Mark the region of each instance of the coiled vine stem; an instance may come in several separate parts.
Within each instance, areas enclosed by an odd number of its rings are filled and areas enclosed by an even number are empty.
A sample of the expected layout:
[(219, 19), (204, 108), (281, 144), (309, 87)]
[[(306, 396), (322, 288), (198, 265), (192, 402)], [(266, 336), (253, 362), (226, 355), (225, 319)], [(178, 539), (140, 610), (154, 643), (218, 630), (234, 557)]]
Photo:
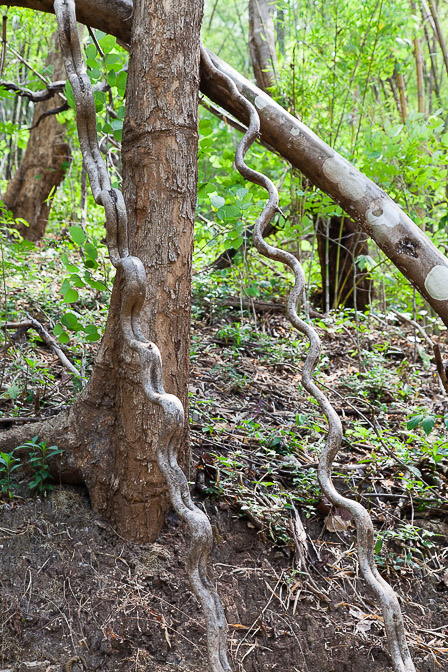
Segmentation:
[(117, 271), (122, 273), (124, 280), (120, 315), (122, 332), (126, 344), (138, 354), (140, 361), (141, 381), (148, 400), (160, 407), (163, 417), (163, 424), (157, 449), (157, 459), (159, 467), (167, 483), (172, 504), (177, 513), (188, 525), (191, 536), (190, 548), (187, 562), (187, 569), (192, 588), (201, 603), (207, 631), (208, 658), (211, 672), (232, 672), (227, 657), (227, 625), (224, 613), (217, 591), (207, 575), (207, 564), (212, 545), (212, 530), (207, 516), (192, 503), (187, 480), (177, 462), (177, 449), (181, 439), (184, 422), (184, 411), (180, 400), (175, 396), (165, 392), (162, 380), (162, 363), (159, 348), (144, 336), (141, 324), (141, 312), (145, 297), (146, 285), (146, 273), (140, 258), (130, 255), (128, 247), (127, 220), (126, 206), (121, 191), (111, 188), (110, 179), (98, 145), (93, 88), (85, 69), (77, 30), (74, 0), (54, 0), (54, 8), (58, 24), (58, 32), (68, 77), (74, 94), (79, 141), (95, 201), (104, 207), (106, 216), (106, 237), (110, 258)]
[(238, 90), (234, 83), (227, 75), (216, 68), (206, 49), (201, 47), (201, 58), (209, 74), (224, 83), (230, 92), (234, 102), (246, 110), (249, 121), (248, 128), (236, 150), (235, 163), (237, 169), (244, 178), (264, 188), (268, 193), (268, 200), (254, 227), (253, 237), (256, 248), (262, 255), (285, 264), (292, 270), (295, 278), (294, 286), (287, 300), (286, 314), (294, 327), (308, 338), (310, 345), (303, 369), (302, 378), (303, 386), (317, 401), (328, 422), (328, 432), (326, 442), (319, 461), (318, 476), (321, 487), (327, 498), (336, 506), (349, 511), (356, 523), (359, 565), (364, 578), (375, 594), (381, 605), (389, 648), (395, 672), (416, 672), (408, 649), (401, 610), (396, 594), (388, 583), (382, 578), (377, 569), (374, 558), (374, 532), (371, 518), (363, 506), (342, 496), (334, 487), (331, 477), (331, 465), (340, 448), (342, 439), (342, 427), (339, 417), (329, 401), (313, 381), (313, 373), (320, 357), (321, 347), (319, 336), (311, 325), (300, 319), (297, 313), (297, 307), (305, 285), (304, 271), (299, 261), (289, 252), (276, 248), (266, 242), (263, 237), (263, 232), (279, 209), (279, 199), (277, 189), (268, 177), (250, 168), (245, 162), (245, 154), (259, 135), (260, 125), (259, 116), (254, 106)]

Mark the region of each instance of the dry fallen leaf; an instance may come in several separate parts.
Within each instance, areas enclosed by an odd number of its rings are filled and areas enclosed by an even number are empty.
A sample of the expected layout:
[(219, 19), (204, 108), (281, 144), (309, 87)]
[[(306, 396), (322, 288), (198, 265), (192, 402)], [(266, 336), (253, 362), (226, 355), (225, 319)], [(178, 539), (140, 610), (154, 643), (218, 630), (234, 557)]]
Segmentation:
[(325, 528), (330, 532), (340, 532), (345, 531), (350, 528), (351, 524), (351, 520), (344, 520), (341, 516), (334, 513), (330, 513), (327, 518), (325, 522)]

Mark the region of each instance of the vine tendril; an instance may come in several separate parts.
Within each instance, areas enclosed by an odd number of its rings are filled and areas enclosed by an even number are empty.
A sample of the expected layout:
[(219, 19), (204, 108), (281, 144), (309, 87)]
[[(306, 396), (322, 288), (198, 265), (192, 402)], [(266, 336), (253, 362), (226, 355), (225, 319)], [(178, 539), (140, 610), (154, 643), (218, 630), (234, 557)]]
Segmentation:
[(158, 465), (167, 483), (172, 504), (177, 513), (187, 524), (190, 530), (191, 540), (187, 564), (187, 570), (192, 588), (201, 605), (206, 625), (208, 656), (211, 672), (232, 672), (227, 657), (227, 624), (219, 596), (207, 573), (207, 564), (213, 541), (211, 525), (205, 513), (195, 506), (191, 498), (187, 479), (177, 463), (177, 450), (181, 440), (184, 423), (184, 411), (181, 401), (174, 395), (166, 393), (163, 385), (161, 356), (158, 347), (144, 336), (141, 321), (141, 312), (145, 298), (146, 274), (142, 261), (137, 257), (129, 255), (126, 206), (121, 191), (112, 188), (107, 169), (98, 146), (93, 88), (85, 69), (77, 30), (74, 0), (54, 0), (54, 8), (58, 25), (58, 31), (68, 79), (73, 89), (76, 108), (76, 116), (80, 145), (95, 201), (104, 207), (106, 218), (106, 237), (110, 258), (117, 271), (123, 273), (124, 287), (122, 292), (120, 317), (123, 336), (127, 345), (138, 354), (140, 361), (141, 382), (148, 400), (161, 408), (163, 422), (157, 450)]
[(295, 280), (293, 288), (287, 299), (286, 314), (293, 326), (308, 338), (310, 345), (303, 368), (302, 381), (305, 390), (316, 399), (328, 422), (328, 432), (326, 442), (319, 461), (318, 476), (321, 487), (325, 495), (336, 506), (348, 510), (356, 522), (359, 564), (364, 578), (375, 594), (381, 605), (389, 648), (395, 672), (416, 672), (408, 649), (401, 610), (396, 594), (391, 587), (381, 576), (376, 567), (374, 557), (374, 533), (372, 521), (366, 509), (360, 504), (343, 497), (334, 487), (331, 477), (331, 465), (340, 448), (342, 439), (342, 427), (339, 417), (329, 401), (313, 380), (313, 373), (320, 357), (321, 347), (319, 336), (312, 326), (298, 317), (297, 308), (305, 283), (304, 271), (299, 261), (290, 253), (268, 244), (263, 237), (263, 232), (279, 209), (279, 197), (276, 187), (268, 177), (250, 168), (245, 162), (245, 155), (259, 135), (260, 125), (259, 117), (255, 108), (238, 90), (234, 83), (227, 75), (216, 68), (203, 45), (201, 51), (201, 58), (209, 74), (226, 85), (234, 102), (246, 110), (249, 120), (248, 128), (237, 148), (235, 158), (236, 168), (245, 179), (262, 187), (268, 192), (268, 200), (254, 227), (253, 237), (256, 248), (262, 255), (285, 264), (292, 270)]

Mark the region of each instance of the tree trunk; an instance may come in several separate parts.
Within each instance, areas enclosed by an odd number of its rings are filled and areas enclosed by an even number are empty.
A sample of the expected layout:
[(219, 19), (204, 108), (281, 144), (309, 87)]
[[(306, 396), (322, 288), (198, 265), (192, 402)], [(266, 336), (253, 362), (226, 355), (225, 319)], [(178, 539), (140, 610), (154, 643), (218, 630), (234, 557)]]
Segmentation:
[[(33, 241), (41, 239), (45, 232), (54, 192), (63, 179), (71, 157), (70, 146), (65, 140), (65, 126), (58, 122), (55, 115), (46, 116), (38, 123), (44, 113), (56, 107), (58, 98), (52, 98), (36, 104), (28, 144), (19, 167), (13, 178), (9, 182), (3, 200), (7, 208), (12, 211), (14, 218), (20, 218), (26, 221), (29, 226), (20, 223), (17, 228), (24, 237)], [(65, 79), (65, 70), (63, 61), (59, 51), (59, 45), (55, 43), (55, 47), (49, 53), (46, 64), (53, 66), (52, 81)]]
[(275, 3), (270, 0), (249, 0), (249, 47), (253, 70), (257, 84), (261, 89), (266, 90), (275, 85), (275, 72), (277, 64), (275, 37), (274, 17), (276, 8)]
[[(199, 81), (199, 32), (202, 15), (202, 3), (197, 0), (180, 0), (176, 3), (156, 3), (143, 0), (135, 5), (127, 90), (126, 115), (123, 134), (123, 191), (127, 207), (130, 253), (139, 257), (145, 265), (148, 281), (143, 327), (147, 337), (159, 346), (164, 364), (165, 390), (179, 396), (186, 409), (189, 366), (191, 283), (191, 264), (196, 197), (197, 167), (197, 104)], [(95, 464), (90, 458), (85, 473), (93, 507), (107, 516), (122, 535), (141, 541), (155, 538), (162, 526), (168, 507), (168, 499), (164, 481), (156, 464), (156, 448), (161, 427), (161, 413), (145, 397), (140, 381), (140, 366), (135, 356), (123, 345), (119, 321), (120, 307), (120, 277), (116, 277), (106, 331), (94, 371), (83, 401), (95, 437), (92, 443)], [(106, 419), (106, 430), (96, 431), (98, 412)], [(185, 428), (184, 452), (189, 434)]]
[(318, 250), (322, 281), (322, 294), (320, 302), (322, 309), (344, 307), (365, 311), (369, 306), (372, 290), (372, 282), (368, 272), (363, 271), (354, 266), (358, 256), (368, 254), (367, 235), (358, 231), (351, 220), (345, 217), (334, 216), (327, 220), (319, 221), (317, 232)]
[[(199, 33), (202, 16), (202, 2), (198, 0), (180, 0), (174, 3), (136, 2), (128, 77), (126, 115), (123, 132), (123, 190), (127, 209), (130, 252), (141, 259), (147, 272), (148, 288), (142, 324), (145, 335), (159, 346), (164, 364), (164, 385), (167, 392), (177, 395), (187, 409), (190, 334), (191, 270), (197, 179), (197, 120), (199, 73)], [(135, 356), (124, 344), (120, 325), (121, 275), (117, 274), (112, 294), (107, 326), (91, 379), (71, 409), (49, 421), (34, 424), (31, 428), (16, 428), (5, 433), (1, 445), (5, 447), (22, 442), (26, 434), (36, 435), (65, 449), (61, 477), (69, 482), (84, 482), (88, 488), (93, 508), (104, 515), (122, 536), (142, 542), (154, 539), (162, 527), (169, 504), (166, 485), (156, 463), (156, 448), (161, 427), (161, 416), (157, 408), (147, 400), (140, 382), (140, 365)], [(189, 431), (186, 426), (182, 447), (185, 459)]]

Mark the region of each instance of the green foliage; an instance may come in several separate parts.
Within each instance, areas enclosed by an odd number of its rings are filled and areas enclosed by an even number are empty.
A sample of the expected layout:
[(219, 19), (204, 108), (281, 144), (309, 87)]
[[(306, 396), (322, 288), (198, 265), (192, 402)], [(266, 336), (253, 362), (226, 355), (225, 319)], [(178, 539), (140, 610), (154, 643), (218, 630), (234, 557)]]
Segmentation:
[(64, 451), (55, 446), (47, 446), (46, 441), (39, 441), (38, 436), (34, 436), (30, 441), (25, 443), (18, 447), (21, 449), (26, 448), (30, 449), (28, 460), (33, 472), (33, 476), (29, 484), (30, 490), (34, 491), (37, 495), (45, 497), (53, 489), (51, 472), (49, 464), (49, 460), (54, 457), (62, 454)]
[[(382, 531), (378, 533), (375, 548), (375, 555), (377, 564), (381, 567), (387, 566), (389, 564), (398, 572), (403, 566), (420, 567), (426, 553), (433, 548), (436, 535), (432, 532), (417, 527), (408, 523), (400, 523), (396, 528)], [(400, 548), (402, 552), (398, 552), (389, 548), (391, 543), (396, 548)]]
[[(60, 290), (64, 304), (77, 304), (80, 299), (78, 289), (93, 288), (99, 296), (108, 289), (105, 283), (95, 278), (92, 274), (100, 269), (99, 255), (102, 256), (102, 250), (99, 251), (99, 243), (93, 236), (88, 239), (82, 228), (78, 226), (71, 226), (69, 229), (70, 237), (79, 252), (80, 262), (74, 263), (65, 252), (61, 255), (61, 260), (68, 274), (63, 281)], [(82, 332), (86, 341), (91, 342), (99, 340), (101, 336), (96, 324), (89, 323), (73, 310), (64, 313), (53, 329), (53, 334), (58, 337), (60, 343), (67, 343), (71, 340), (67, 331)]]
[(0, 452), (0, 492), (7, 495), (11, 500), (14, 496), (14, 491), (17, 487), (17, 484), (12, 481), (12, 472), (20, 466), (20, 460), (14, 456), (14, 451), (10, 452), (11, 453)]

